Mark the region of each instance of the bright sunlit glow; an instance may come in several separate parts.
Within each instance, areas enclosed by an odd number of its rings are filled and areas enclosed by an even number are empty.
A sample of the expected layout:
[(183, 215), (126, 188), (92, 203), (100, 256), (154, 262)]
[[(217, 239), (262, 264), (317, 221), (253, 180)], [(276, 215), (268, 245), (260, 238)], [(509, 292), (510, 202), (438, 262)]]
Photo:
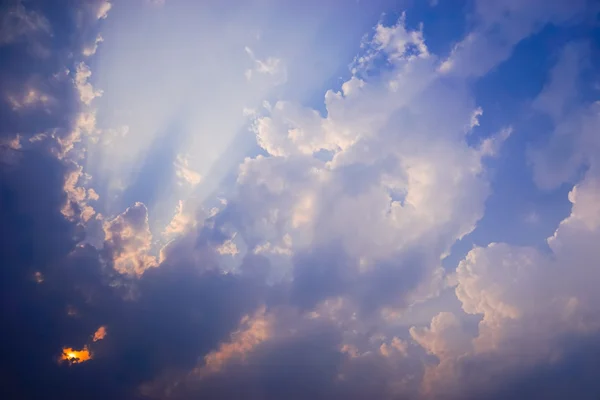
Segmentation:
[(84, 348), (80, 350), (78, 350), (68, 347), (69, 348), (64, 348), (60, 360), (62, 362), (67, 362), (70, 364), (76, 364), (85, 362), (92, 359), (92, 355), (85, 345)]

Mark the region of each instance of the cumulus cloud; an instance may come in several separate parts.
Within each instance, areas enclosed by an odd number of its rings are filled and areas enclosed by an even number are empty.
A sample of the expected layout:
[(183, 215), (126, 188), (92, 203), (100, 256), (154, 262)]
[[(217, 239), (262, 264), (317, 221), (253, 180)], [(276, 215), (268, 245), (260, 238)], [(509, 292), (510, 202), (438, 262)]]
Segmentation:
[[(251, 249), (268, 244), (291, 242), (290, 255), (311, 247), (339, 246), (335, 250), (314, 252), (318, 261), (306, 262), (306, 268), (323, 264), (322, 275), (335, 281), (322, 283), (351, 294), (359, 287), (366, 297), (377, 297), (378, 285), (389, 281), (390, 298), (372, 301), (376, 305), (402, 298), (437, 268), (441, 257), (455, 241), (471, 231), (482, 214), (488, 187), (481, 161), (482, 153), (466, 145), (465, 136), (475, 107), (473, 99), (459, 80), (450, 85), (436, 72), (436, 58), (427, 51), (421, 31), (409, 31), (402, 19), (392, 27), (378, 26), (356, 72), (362, 74), (372, 60), (383, 57), (394, 66), (390, 71), (370, 80), (354, 76), (342, 85), (342, 92), (328, 91), (325, 96), (326, 116), (289, 102), (277, 102), (268, 116), (257, 118), (253, 124), (258, 143), (270, 156), (248, 159), (241, 165), (238, 180), (239, 199), (228, 206), (240, 219), (237, 229)], [(314, 155), (320, 151), (332, 151), (332, 159), (325, 162)], [(296, 280), (300, 282), (304, 266), (296, 263)], [(306, 279), (311, 282), (319, 278), (310, 275)], [(341, 294), (327, 291), (322, 296)], [(330, 253), (341, 260), (328, 259)]]
[[(177, 114), (144, 159), (130, 161), (138, 167), (121, 199), (124, 206), (102, 204), (109, 192), (86, 172), (86, 149), (99, 136), (95, 101), (103, 92), (91, 84), (93, 63), (81, 57), (93, 57), (100, 37), (96, 24), (115, 11), (106, 0), (72, 2), (55, 13), (35, 1), (14, 3), (2, 13), (0, 53), (13, 55), (23, 70), (1, 66), (0, 206), (0, 297), (1, 397), (6, 398), (67, 398), (80, 393), (91, 399), (172, 398), (327, 399), (514, 398), (558, 397), (595, 395), (600, 387), (586, 376), (597, 369), (599, 316), (595, 269), (600, 228), (600, 173), (598, 169), (598, 104), (579, 99), (580, 70), (586, 66), (585, 44), (568, 45), (531, 110), (548, 116), (554, 126), (551, 136), (528, 154), (537, 186), (547, 189), (578, 179), (570, 192), (571, 212), (548, 240), (549, 251), (500, 243), (474, 247), (449, 276), (441, 265), (457, 241), (472, 233), (483, 214), (491, 186), (486, 167), (490, 157), (502, 157), (501, 146), (513, 133), (511, 125), (485, 136), (485, 121), (475, 95), (472, 82), (509, 57), (513, 46), (545, 25), (571, 22), (583, 8), (582, 2), (475, 2), (473, 31), (443, 60), (428, 47), (426, 26), (408, 24), (405, 14), (393, 25), (378, 23), (352, 64), (350, 78), (325, 93), (323, 111), (297, 101), (276, 98), (260, 112), (247, 112), (259, 150), (245, 158), (216, 194), (227, 201), (198, 200), (196, 191), (203, 178), (194, 169), (192, 155), (181, 153), (185, 129)], [(247, 74), (249, 82), (285, 83), (286, 69), (280, 58), (259, 58), (247, 47), (252, 66)], [(411, 327), (404, 318), (408, 308), (425, 304), (431, 323)], [(449, 311), (426, 301), (452, 289), (460, 309)], [(175, 190), (176, 210), (161, 214), (156, 192)], [(572, 367), (579, 377), (563, 373)], [(580, 354), (584, 344), (591, 354)]]
[(81, 62), (76, 68), (74, 79), (75, 85), (79, 93), (81, 101), (85, 104), (88, 105), (97, 97), (102, 95), (102, 90), (94, 89), (92, 85), (88, 80), (91, 77), (92, 73), (89, 67), (85, 63)]
[(88, 204), (89, 201), (94, 201), (99, 199), (98, 194), (92, 189), (87, 189), (82, 186), (78, 186), (79, 182), (84, 179), (83, 172), (83, 168), (71, 162), (71, 171), (69, 172), (64, 185), (64, 190), (67, 195), (67, 199), (61, 211), (65, 217), (73, 221), (81, 221), (86, 222), (90, 220), (96, 213), (93, 207)]
[[(547, 240), (553, 255), (545, 254), (536, 249), (515, 247), (505, 244), (495, 244), (472, 250), (458, 267), (456, 293), (465, 313), (481, 315), (477, 333), (474, 337), (459, 326), (453, 314), (441, 314), (433, 319), (429, 330), (412, 329), (411, 334), (419, 344), (439, 358), (440, 363), (428, 371), (429, 375), (423, 384), (437, 396), (453, 388), (455, 397), (460, 397), (472, 389), (494, 391), (499, 387), (486, 383), (489, 376), (502, 370), (523, 374), (534, 374), (537, 367), (548, 365), (559, 365), (569, 359), (571, 349), (563, 345), (565, 340), (571, 343), (584, 342), (595, 336), (600, 328), (600, 315), (594, 305), (598, 303), (597, 292), (590, 282), (596, 280), (596, 261), (599, 255), (594, 244), (598, 240), (600, 223), (597, 202), (600, 185), (596, 176), (588, 176), (574, 188), (569, 197), (573, 204), (572, 214), (562, 222), (554, 235)], [(456, 325), (452, 334), (446, 325), (440, 330), (442, 316)], [(479, 364), (478, 371), (467, 371), (471, 364)], [(572, 386), (573, 391), (581, 390), (583, 396), (585, 389)], [(514, 378), (506, 371), (504, 379)]]
[(152, 248), (152, 235), (149, 228), (148, 221), (148, 210), (144, 204), (138, 202), (113, 219), (105, 222), (103, 226), (105, 237), (104, 247), (110, 255), (114, 263), (114, 269), (122, 273), (140, 275), (147, 269), (157, 265), (156, 258), (148, 253)]
[[(582, 155), (575, 167), (586, 161), (588, 168), (582, 180), (573, 187), (568, 197), (572, 205), (571, 214), (561, 222), (553, 236), (547, 240), (551, 253), (546, 253), (534, 248), (514, 246), (502, 243), (493, 243), (485, 247), (474, 248), (458, 266), (455, 277), (456, 295), (466, 313), (482, 316), (475, 335), (466, 331), (453, 314), (440, 314), (431, 321), (431, 328), (411, 330), (411, 334), (420, 345), (438, 357), (440, 363), (429, 369), (424, 389), (435, 397), (452, 389), (454, 397), (460, 398), (470, 391), (477, 393), (502, 393), (498, 385), (489, 383), (489, 375), (505, 371), (503, 378), (515, 385), (514, 390), (531, 390), (537, 396), (551, 392), (552, 383), (537, 390), (528, 388), (510, 373), (535, 376), (535, 368), (542, 368), (548, 365), (559, 366), (565, 362), (588, 363), (586, 358), (572, 359), (573, 346), (565, 347), (564, 343), (583, 343), (596, 337), (600, 326), (599, 314), (594, 306), (598, 301), (595, 288), (589, 283), (595, 281), (597, 253), (595, 244), (600, 233), (600, 212), (597, 205), (600, 194), (597, 152), (594, 147), (595, 140), (580, 142), (582, 136), (598, 131), (600, 127), (597, 108), (583, 104), (568, 113), (557, 112), (557, 107), (543, 108), (555, 118), (558, 127), (584, 115), (585, 124), (570, 125), (571, 133), (561, 139), (568, 141), (573, 153)], [(557, 74), (573, 56), (573, 47), (567, 46), (552, 74), (550, 83), (534, 104), (557, 104), (564, 100), (555, 79), (573, 80), (574, 76)], [(547, 172), (539, 163), (545, 162), (553, 150), (551, 145), (538, 150), (534, 159), (534, 171)], [(585, 397), (590, 393), (575, 385), (572, 377), (558, 377), (558, 382)], [(440, 326), (442, 320), (449, 321), (455, 326), (452, 333)], [(553, 143), (563, 132), (557, 129), (549, 141)], [(571, 69), (573, 75), (579, 74), (580, 67)]]

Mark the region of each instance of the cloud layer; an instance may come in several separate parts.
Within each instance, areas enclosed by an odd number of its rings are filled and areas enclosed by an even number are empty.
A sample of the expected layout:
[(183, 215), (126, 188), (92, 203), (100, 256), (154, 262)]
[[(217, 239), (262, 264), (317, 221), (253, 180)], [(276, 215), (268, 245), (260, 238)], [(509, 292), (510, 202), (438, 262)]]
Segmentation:
[[(589, 15), (600, 11), (587, 1), (473, 1), (464, 6), (470, 22), (462, 38), (438, 55), (429, 44), (428, 25), (412, 21), (409, 10), (390, 22), (382, 18), (364, 39), (345, 79), (327, 89), (317, 105), (286, 95), (295, 61), (269, 54), (242, 36), (239, 47), (249, 59), (236, 80), (267, 95), (244, 108), (247, 132), (257, 143), (217, 184), (196, 167), (187, 120), (198, 110), (180, 110), (153, 143), (114, 170), (102, 176), (101, 157), (127, 140), (128, 128), (102, 126), (108, 109), (101, 99), (115, 89), (97, 86), (95, 60), (110, 43), (102, 34), (113, 16), (131, 7), (102, 0), (69, 1), (55, 8), (42, 1), (13, 0), (1, 8), (0, 66), (0, 292), (0, 394), (2, 398), (171, 399), (334, 399), (597, 398), (600, 388), (597, 382), (600, 318), (597, 290), (600, 229), (600, 110), (596, 94), (584, 84), (597, 77), (597, 40), (584, 35), (552, 45), (554, 58), (538, 72), (546, 77), (539, 90), (527, 99), (514, 121), (481, 107), (480, 82), (494, 79), (522, 42), (541, 36), (548, 30), (590, 32)], [(486, 214), (504, 156), (520, 139), (533, 190), (568, 193), (570, 212), (541, 247), (487, 241), (457, 255), (457, 244), (466, 243)], [(175, 12), (174, 1), (136, 3), (141, 13)], [(524, 118), (532, 118), (545, 139), (527, 142), (520, 127)], [(432, 2), (431, 13), (448, 6)]]

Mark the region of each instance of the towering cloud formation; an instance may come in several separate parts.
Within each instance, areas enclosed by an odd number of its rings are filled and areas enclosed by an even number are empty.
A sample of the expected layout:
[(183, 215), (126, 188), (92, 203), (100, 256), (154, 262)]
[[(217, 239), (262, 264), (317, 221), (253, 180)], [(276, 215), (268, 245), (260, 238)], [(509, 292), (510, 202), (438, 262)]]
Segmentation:
[[(392, 24), (380, 22), (364, 40), (347, 79), (324, 94), (324, 110), (311, 108), (304, 102), (285, 98), (290, 60), (258, 56), (247, 46), (252, 68), (243, 67), (249, 84), (279, 88), (275, 100), (246, 114), (258, 147), (235, 168), (214, 195), (200, 192), (207, 177), (190, 167), (194, 153), (185, 148), (185, 121), (176, 120), (150, 148), (142, 166), (116, 183), (91, 174), (87, 157), (112, 134), (101, 125), (103, 95), (112, 89), (95, 83), (94, 59), (106, 43), (99, 29), (121, 6), (102, 0), (68, 1), (58, 7), (43, 1), (10, 1), (1, 10), (0, 51), (0, 165), (0, 397), (5, 398), (164, 399), (218, 398), (301, 399), (596, 398), (600, 392), (597, 382), (600, 318), (596, 268), (600, 236), (599, 111), (594, 95), (582, 90), (582, 82), (594, 75), (595, 43), (586, 40), (565, 44), (542, 90), (527, 102), (525, 114), (538, 116), (551, 131), (546, 140), (526, 145), (533, 183), (545, 191), (567, 186), (571, 210), (542, 248), (504, 243), (484, 243), (457, 257), (455, 244), (471, 235), (486, 212), (486, 202), (495, 187), (490, 165), (501, 168), (505, 145), (519, 137), (519, 126), (503, 120), (483, 134), (487, 116), (499, 111), (480, 108), (478, 82), (509, 58), (518, 43), (552, 24), (556, 30), (574, 24), (587, 33), (585, 14), (599, 11), (582, 1), (471, 2), (473, 29), (442, 57), (435, 55), (424, 24), (415, 25), (405, 13)], [(162, 191), (174, 192), (178, 208), (164, 200)], [(149, 12), (170, 12), (169, 1)]]

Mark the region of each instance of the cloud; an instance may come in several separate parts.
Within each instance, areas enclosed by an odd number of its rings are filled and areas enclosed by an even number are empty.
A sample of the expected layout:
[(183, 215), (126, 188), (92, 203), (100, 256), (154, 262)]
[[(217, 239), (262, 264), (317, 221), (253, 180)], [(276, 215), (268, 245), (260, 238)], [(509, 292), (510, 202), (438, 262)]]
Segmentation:
[[(456, 294), (465, 313), (481, 315), (477, 336), (472, 336), (458, 327), (456, 333), (444, 332), (439, 339), (431, 335), (439, 324), (437, 318), (432, 321), (431, 333), (418, 334), (416, 330), (410, 331), (421, 345), (440, 359), (440, 364), (431, 370), (430, 383), (436, 393), (446, 392), (450, 381), (459, 382), (454, 388), (459, 394), (472, 389), (493, 391), (498, 390), (496, 385), (486, 386), (486, 379), (496, 370), (509, 371), (523, 375), (535, 374), (536, 369), (549, 365), (561, 365), (572, 356), (573, 346), (564, 347), (565, 340), (570, 344), (588, 341), (600, 330), (600, 315), (594, 306), (598, 301), (595, 288), (589, 282), (595, 280), (595, 260), (599, 257), (594, 244), (600, 234), (600, 214), (595, 205), (600, 194), (600, 185), (597, 176), (588, 176), (569, 194), (574, 206), (571, 215), (562, 222), (554, 235), (547, 240), (553, 255), (545, 254), (536, 249), (497, 244), (472, 250), (458, 267)], [(479, 363), (478, 371), (465, 371), (473, 363)], [(572, 387), (573, 391), (581, 390), (583, 395), (587, 389)], [(507, 371), (503, 379), (514, 379)]]
[(102, 96), (102, 90), (94, 89), (91, 83), (87, 80), (91, 77), (92, 73), (89, 67), (85, 63), (81, 62), (81, 63), (77, 65), (74, 78), (74, 82), (77, 89), (79, 93), (81, 101), (88, 106), (96, 97)]
[[(507, 1), (492, 5), (475, 2), (475, 29), (444, 62), (428, 48), (426, 26), (410, 28), (405, 15), (394, 25), (377, 24), (352, 66), (351, 76), (336, 89), (325, 92), (323, 112), (291, 100), (274, 100), (265, 110), (248, 115), (260, 150), (246, 157), (215, 195), (228, 200), (200, 203), (194, 188), (202, 178), (184, 152), (185, 113), (175, 114), (145, 157), (135, 161), (134, 176), (118, 176), (129, 186), (111, 209), (100, 201), (110, 196), (86, 171), (88, 152), (100, 132), (94, 100), (103, 93), (91, 84), (93, 63), (80, 58), (93, 56), (98, 35), (96, 23), (107, 18), (111, 3), (97, 0), (71, 3), (51, 13), (37, 1), (12, 3), (13, 35), (0, 46), (0, 56), (14, 51), (13, 62), (0, 67), (2, 91), (0, 157), (0, 294), (0, 341), (1, 398), (68, 398), (84, 392), (89, 399), (173, 398), (330, 399), (508, 398), (595, 395), (598, 347), (597, 244), (600, 237), (600, 179), (597, 154), (598, 106), (590, 101), (582, 106), (577, 87), (585, 60), (584, 46), (567, 47), (533, 109), (549, 116), (555, 127), (548, 141), (529, 154), (537, 185), (550, 189), (582, 175), (568, 195), (573, 209), (548, 240), (549, 251), (500, 243), (474, 247), (448, 277), (441, 264), (457, 242), (471, 233), (484, 213), (491, 182), (486, 168), (489, 157), (498, 155), (512, 128), (480, 138), (486, 128), (471, 81), (507, 58), (515, 44), (547, 23), (564, 24), (578, 13), (578, 1), (568, 11), (561, 2), (523, 4)], [(252, 63), (250, 82), (264, 78), (273, 83), (285, 78), (285, 66), (274, 58), (260, 59), (248, 48)], [(158, 193), (171, 192), (179, 181), (189, 192), (172, 196), (179, 203), (172, 216), (159, 215)], [(405, 315), (414, 308), (434, 317), (426, 326), (411, 326)], [(453, 289), (459, 308), (428, 301)], [(560, 149), (566, 152), (565, 162), (550, 167)], [(32, 53), (32, 43), (53, 51)], [(48, 29), (37, 26), (47, 20)]]
[(263, 76), (268, 78), (268, 81), (276, 85), (285, 83), (287, 79), (287, 73), (285, 65), (281, 59), (274, 57), (269, 57), (263, 60), (257, 58), (251, 48), (245, 46), (245, 51), (254, 63), (254, 67), (245, 71), (245, 76), (248, 81), (259, 79)]
[(16, 96), (8, 96), (8, 100), (11, 104), (14, 111), (19, 110), (23, 108), (27, 108), (31, 107), (40, 106), (44, 107), (48, 103), (53, 100), (45, 94), (39, 92), (34, 89), (30, 89), (26, 91), (26, 92)]
[(240, 323), (245, 327), (231, 334), (231, 342), (221, 344), (218, 350), (211, 352), (204, 357), (204, 366), (197, 372), (201, 375), (217, 372), (222, 369), (225, 364), (231, 362), (232, 359), (238, 359), (243, 361), (248, 353), (252, 351), (256, 346), (268, 339), (269, 335), (269, 322), (265, 315), (265, 309), (263, 308), (256, 312), (255, 316), (245, 316)]
[(157, 266), (157, 259), (148, 253), (152, 248), (152, 235), (149, 228), (148, 221), (148, 211), (146, 207), (143, 203), (138, 202), (128, 208), (121, 214), (111, 220), (106, 221), (103, 226), (105, 237), (104, 247), (113, 260), (115, 270), (121, 273), (139, 275), (143, 274), (146, 269)]
[(112, 5), (109, 1), (101, 0), (102, 1), (97, 1), (96, 10), (96, 15), (97, 19), (103, 19), (107, 17), (109, 11), (112, 7)]
[(511, 127), (503, 129), (496, 134), (486, 138), (482, 141), (479, 147), (482, 154), (483, 155), (492, 157), (497, 155), (504, 142), (509, 138), (513, 131)]
[(99, 45), (99, 44), (103, 42), (103, 39), (101, 35), (98, 35), (95, 40), (93, 44), (89, 46), (84, 48), (82, 54), (87, 57), (91, 56), (95, 54)]
[(34, 10), (29, 10), (19, 1), (13, 1), (11, 5), (2, 13), (2, 21), (0, 31), (0, 45), (4, 45), (13, 43), (23, 38), (25, 39), (30, 38), (38, 33), (47, 34), (51, 33), (51, 27), (49, 21), (41, 14)]
[(222, 255), (227, 255), (234, 256), (240, 253), (238, 249), (237, 246), (233, 240), (235, 239), (235, 233), (232, 238), (225, 241), (221, 246), (216, 249), (218, 253)]
[(166, 227), (163, 233), (166, 237), (171, 238), (184, 233), (194, 227), (196, 223), (196, 219), (193, 213), (187, 208), (190, 208), (189, 205), (180, 200), (176, 208), (176, 211), (169, 223)]
[[(175, 398), (184, 398), (200, 396), (228, 398), (243, 393), (248, 398), (304, 398), (308, 395), (322, 394), (332, 390), (332, 383), (335, 377), (335, 367), (343, 359), (335, 348), (335, 344), (338, 339), (337, 334), (326, 326), (316, 323), (309, 324), (291, 310), (280, 310), (264, 315), (264, 311), (259, 310), (254, 316), (241, 322), (248, 327), (233, 334), (232, 342), (221, 344), (218, 352), (210, 353), (204, 361), (205, 366), (178, 383), (175, 387), (169, 387), (169, 393)], [(272, 340), (264, 341), (271, 335), (267, 332), (277, 332)], [(231, 386), (232, 381), (237, 383)], [(287, 316), (282, 315), (287, 312)]]
[(98, 330), (94, 333), (93, 337), (93, 341), (95, 342), (101, 340), (103, 340), (106, 336), (107, 332), (106, 327), (102, 326), (98, 328)]
[(70, 348), (64, 348), (61, 357), (61, 361), (67, 361), (70, 365), (74, 364), (83, 363), (93, 358), (89, 351), (85, 346), (82, 350), (77, 350)]
[[(84, 390), (91, 391), (90, 398), (127, 398), (136, 393), (141, 384), (172, 368), (181, 369), (192, 368), (199, 356), (211, 353), (233, 331), (242, 317), (256, 309), (260, 291), (255, 286), (257, 282), (215, 272), (202, 274), (198, 264), (177, 264), (176, 259), (167, 259), (160, 268), (153, 268), (134, 280), (113, 272), (113, 256), (126, 262), (135, 241), (145, 242), (147, 231), (146, 211), (143, 205), (136, 205), (106, 224), (108, 236), (105, 250), (80, 243), (83, 238), (80, 227), (63, 217), (61, 210), (67, 197), (63, 187), (68, 178), (68, 166), (42, 148), (22, 150), (18, 162), (8, 169), (2, 167), (0, 185), (3, 195), (12, 201), (4, 203), (0, 213), (1, 226), (0, 255), (9, 263), (0, 268), (3, 298), (11, 303), (0, 312), (2, 325), (20, 329), (2, 331), (2, 366), (15, 377), (10, 386), (3, 386), (2, 393), (10, 397), (17, 395), (34, 398), (50, 393), (59, 397)], [(47, 384), (36, 379), (41, 375), (54, 377)]]
[(435, 316), (432, 320), (429, 328), (411, 328), (410, 333), (412, 338), (429, 353), (435, 355), (441, 359), (453, 356), (459, 356), (467, 352), (470, 347), (469, 337), (465, 333), (461, 327), (461, 323), (453, 313), (443, 312)]
[[(382, 58), (393, 64), (391, 70), (371, 79), (354, 76), (342, 85), (342, 92), (328, 91), (325, 96), (326, 116), (289, 102), (277, 102), (268, 116), (256, 118), (254, 125), (258, 143), (269, 155), (248, 159), (241, 165), (238, 177), (238, 197), (227, 206), (236, 216), (235, 228), (251, 250), (268, 243), (292, 243), (289, 254), (314, 254), (314, 260), (294, 263), (295, 286), (301, 284), (304, 274), (311, 286), (297, 290), (304, 296), (315, 296), (309, 305), (328, 296), (361, 293), (362, 300), (377, 307), (399, 301), (436, 271), (441, 257), (455, 241), (471, 231), (482, 214), (488, 187), (481, 160), (483, 153), (467, 145), (465, 138), (475, 108), (474, 101), (461, 80), (448, 83), (436, 70), (436, 59), (427, 49), (420, 31), (408, 31), (402, 19), (392, 27), (378, 26), (356, 73), (362, 75), (372, 59)], [(324, 161), (315, 156), (320, 151), (332, 151), (332, 160)], [(388, 283), (389, 289), (381, 290)]]
[[(65, 74), (53, 75), (49, 70), (64, 71), (63, 59), (58, 56), (44, 64), (24, 63), (14, 87), (26, 88), (23, 82), (38, 82), (45, 88), (50, 88), (58, 106), (48, 119), (33, 101), (28, 109), (13, 110), (10, 104), (2, 104), (2, 114), (11, 116), (2, 123), (2, 161), (0, 165), (0, 188), (2, 206), (0, 210), (0, 255), (5, 262), (0, 269), (3, 302), (6, 306), (0, 312), (0, 326), (12, 328), (0, 331), (2, 359), (0, 368), (4, 372), (0, 393), (3, 398), (63, 398), (85, 392), (89, 399), (116, 398), (131, 398), (138, 395), (138, 386), (166, 370), (192, 367), (199, 355), (209, 354), (233, 330), (242, 316), (257, 308), (255, 281), (247, 282), (240, 277), (198, 273), (197, 264), (176, 266), (176, 259), (165, 260), (165, 268), (154, 268), (156, 273), (145, 272), (140, 278), (118, 274), (112, 267), (123, 267), (128, 271), (148, 266), (149, 256), (144, 251), (151, 241), (146, 206), (137, 203), (116, 217), (105, 221), (106, 241), (95, 247), (84, 242), (88, 228), (83, 226), (88, 214), (81, 210), (87, 203), (101, 198), (97, 192), (86, 185), (88, 177), (72, 151), (67, 155), (63, 150), (73, 131), (73, 125), (94, 125), (81, 115), (82, 100), (73, 83)], [(93, 9), (93, 18), (102, 17), (106, 11), (96, 14), (98, 2), (76, 2), (73, 7), (58, 8), (48, 16), (51, 26), (62, 22), (66, 37), (78, 37), (77, 21), (85, 21)], [(6, 81), (15, 76), (3, 62), (0, 76)], [(79, 43), (69, 43), (70, 54), (81, 54)], [(29, 68), (33, 68), (38, 78), (32, 80)], [(37, 6), (36, 2), (28, 2), (27, 6)]]
[(77, 186), (78, 182), (83, 179), (83, 168), (75, 164), (71, 164), (71, 169), (65, 181), (64, 190), (67, 195), (67, 199), (61, 211), (65, 217), (73, 221), (81, 221), (86, 222), (90, 220), (96, 213), (93, 207), (88, 204), (88, 201), (96, 201), (99, 197), (93, 189), (86, 190), (83, 186)]
[(547, 1), (539, 0), (529, 1), (525, 3), (516, 1), (489, 2), (485, 0), (475, 0), (475, 6), (474, 19), (476, 23), (476, 28), (467, 34), (465, 38), (456, 45), (450, 57), (441, 64), (440, 70), (445, 73), (451, 72), (455, 74), (481, 76), (485, 74), (510, 56), (515, 45), (525, 38), (539, 31), (548, 24), (563, 25), (571, 23), (584, 15), (587, 5), (585, 0), (578, 0), (571, 2), (556, 0)]
[(543, 112), (554, 120), (554, 130), (548, 142), (541, 148), (533, 148), (530, 153), (530, 159), (533, 164), (533, 171), (535, 183), (543, 189), (552, 189), (566, 182), (572, 182), (582, 164), (589, 163), (598, 151), (598, 146), (595, 136), (598, 120), (598, 102), (581, 107), (581, 100), (577, 101), (576, 89), (581, 81), (583, 72), (589, 68), (589, 44), (584, 42), (575, 42), (564, 47), (558, 62), (551, 71), (550, 78), (543, 90), (533, 102), (533, 107)]
[[(450, 391), (455, 398), (465, 397), (465, 393), (477, 393), (481, 396), (491, 396), (514, 391), (526, 391), (536, 398), (550, 392), (552, 387), (583, 397), (596, 390), (593, 383), (587, 382), (585, 387), (576, 385), (573, 376), (556, 376), (557, 382), (546, 382), (537, 389), (526, 384), (516, 376), (536, 378), (539, 370), (559, 371), (572, 363), (580, 369), (589, 362), (579, 355), (578, 343), (593, 343), (600, 328), (600, 316), (595, 305), (598, 301), (593, 282), (597, 273), (595, 266), (599, 255), (595, 244), (600, 234), (600, 210), (597, 205), (600, 194), (597, 151), (590, 132), (596, 132), (600, 125), (595, 105), (581, 104), (567, 113), (557, 111), (560, 107), (545, 108), (555, 118), (556, 127), (570, 125), (570, 134), (561, 138), (573, 153), (582, 155), (573, 164), (562, 168), (575, 168), (586, 162), (588, 167), (582, 178), (567, 195), (572, 207), (570, 215), (561, 222), (553, 235), (547, 241), (551, 254), (535, 248), (515, 246), (503, 243), (493, 243), (487, 246), (474, 248), (458, 266), (455, 277), (456, 295), (466, 313), (481, 316), (476, 332), (471, 334), (461, 326), (453, 314), (441, 314), (434, 318), (429, 329), (411, 329), (411, 334), (420, 345), (438, 357), (440, 363), (429, 369), (424, 383), (425, 389), (435, 397)], [(557, 104), (565, 99), (555, 83), (556, 79), (572, 80), (573, 76), (552, 73), (550, 83), (538, 98), (544, 99), (544, 104)], [(550, 145), (537, 151), (534, 160), (534, 171), (547, 173), (540, 164), (550, 159), (554, 140), (565, 133), (558, 128), (550, 139)], [(573, 57), (573, 47), (567, 46), (554, 71), (563, 70), (566, 62)], [(453, 333), (439, 327), (441, 318), (454, 322)], [(585, 123), (572, 125), (573, 118), (584, 118)], [(498, 383), (491, 383), (487, 380), (494, 374), (498, 374)], [(561, 87), (569, 93), (571, 84)], [(584, 136), (592, 140), (584, 142), (580, 140)], [(578, 73), (581, 68), (573, 68), (572, 73)]]
[(175, 169), (176, 167), (175, 173), (178, 178), (183, 182), (181, 183), (186, 183), (193, 187), (199, 184), (202, 180), (202, 176), (198, 173), (189, 167), (189, 160), (185, 157), (181, 155), (177, 155), (177, 159), (174, 163)]
[(397, 337), (393, 337), (389, 344), (385, 343), (382, 344), (379, 349), (381, 354), (385, 357), (391, 357), (395, 352), (403, 356), (407, 356), (407, 351), (408, 343), (402, 340)]

